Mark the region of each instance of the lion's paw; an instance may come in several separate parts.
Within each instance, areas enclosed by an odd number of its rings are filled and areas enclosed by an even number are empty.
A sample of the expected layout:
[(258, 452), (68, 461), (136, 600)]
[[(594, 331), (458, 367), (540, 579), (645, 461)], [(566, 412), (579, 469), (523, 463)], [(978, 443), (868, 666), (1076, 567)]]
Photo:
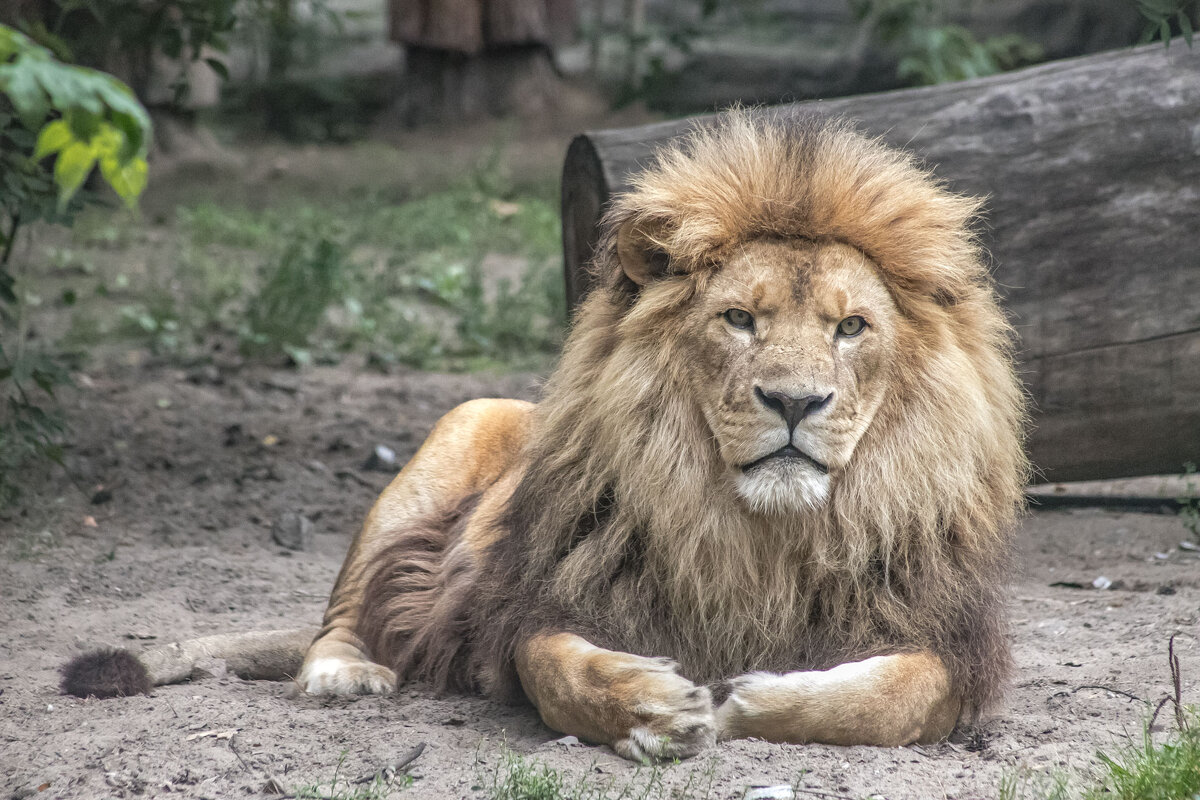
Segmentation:
[(301, 688), (308, 694), (321, 695), (337, 695), (386, 694), (395, 691), (397, 680), (394, 671), (382, 665), (364, 660), (349, 661), (339, 658), (325, 657), (316, 659), (305, 664), (297, 680)]
[(674, 663), (666, 659), (644, 659), (653, 665), (642, 669), (624, 686), (634, 694), (629, 708), (637, 722), (624, 737), (613, 742), (612, 747), (622, 757), (641, 762), (687, 758), (714, 744), (717, 735), (711, 695), (707, 688), (697, 686), (676, 673)]
[(753, 672), (728, 680), (728, 696), (716, 710), (715, 717), (720, 740), (736, 738), (745, 734), (748, 723), (786, 703), (782, 695), (788, 691), (788, 676), (762, 672)]

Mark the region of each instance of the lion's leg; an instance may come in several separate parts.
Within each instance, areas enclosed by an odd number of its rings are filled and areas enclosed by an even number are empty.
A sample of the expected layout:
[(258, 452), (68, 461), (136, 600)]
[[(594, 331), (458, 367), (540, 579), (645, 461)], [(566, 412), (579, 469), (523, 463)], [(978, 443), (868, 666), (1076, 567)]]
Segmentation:
[(950, 676), (942, 660), (932, 654), (926, 652), (877, 657), (849, 663), (824, 671), (805, 671), (783, 674), (751, 673), (732, 680), (732, 693), (716, 712), (721, 738), (757, 737), (777, 742), (891, 746), (937, 741), (949, 735), (958, 720), (961, 704), (951, 687)]
[(573, 634), (557, 633), (536, 635), (517, 646), (516, 661), (522, 687), (548, 727), (589, 741), (611, 745), (619, 755), (635, 760), (690, 757), (715, 741), (715, 728), (710, 692), (678, 675), (669, 659), (649, 658), (602, 649)]
[(379, 497), (349, 551), (332, 592), (322, 628), (307, 651), (298, 681), (306, 692), (320, 694), (387, 693), (395, 688), (396, 676), (390, 668), (374, 662), (356, 631), (362, 609), (363, 593), (378, 556), (407, 528), (451, 508), (495, 483), (521, 449), (527, 433), (530, 403), (510, 400), (475, 400), (458, 406), (440, 420), (417, 453)]

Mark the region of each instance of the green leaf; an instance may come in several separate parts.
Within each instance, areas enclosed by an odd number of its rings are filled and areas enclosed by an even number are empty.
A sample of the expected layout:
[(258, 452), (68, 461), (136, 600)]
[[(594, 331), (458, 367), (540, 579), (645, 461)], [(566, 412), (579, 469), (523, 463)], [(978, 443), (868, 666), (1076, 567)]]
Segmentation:
[(112, 125), (118, 129), (124, 136), (124, 144), (117, 157), (121, 163), (125, 163), (137, 156), (145, 155), (146, 137), (149, 128), (143, 126), (137, 118), (127, 113), (114, 111), (112, 115)]
[(54, 376), (44, 371), (35, 368), (32, 372), (32, 377), (34, 381), (43, 391), (52, 396), (54, 395)]
[(37, 130), (50, 111), (51, 105), (34, 71), (25, 63), (28, 59), (22, 59), (20, 63), (16, 62), (9, 64), (0, 65), (0, 92), (6, 94), (20, 117), (24, 126), (31, 130)]
[(109, 156), (101, 159), (100, 163), (102, 175), (112, 188), (125, 202), (127, 206), (134, 207), (147, 182), (148, 166), (144, 159), (136, 158), (123, 165), (114, 157)]
[(96, 153), (89, 143), (75, 142), (62, 151), (55, 162), (54, 175), (59, 191), (59, 209), (62, 210), (73, 196), (91, 171), (96, 161)]
[(55, 443), (45, 445), (42, 449), (42, 453), (46, 458), (63, 467), (64, 457), (64, 451), (62, 446)]
[(71, 108), (65, 112), (64, 120), (67, 124), (74, 139), (79, 142), (88, 143), (96, 136), (102, 126), (102, 119), (101, 114), (77, 108)]
[(1166, 47), (1169, 48), (1171, 34), (1169, 22), (1165, 19), (1163, 19), (1160, 25), (1160, 35)]
[(1178, 20), (1184, 39), (1190, 49), (1193, 45), (1193, 28), (1189, 14), (1186, 10), (1180, 10), (1178, 14)]
[(228, 69), (224, 62), (214, 58), (205, 58), (204, 61), (221, 79), (227, 81), (229, 78), (229, 74)]
[(39, 161), (47, 156), (60, 151), (75, 139), (70, 128), (64, 120), (56, 120), (44, 126), (38, 136), (33, 158), (35, 161)]

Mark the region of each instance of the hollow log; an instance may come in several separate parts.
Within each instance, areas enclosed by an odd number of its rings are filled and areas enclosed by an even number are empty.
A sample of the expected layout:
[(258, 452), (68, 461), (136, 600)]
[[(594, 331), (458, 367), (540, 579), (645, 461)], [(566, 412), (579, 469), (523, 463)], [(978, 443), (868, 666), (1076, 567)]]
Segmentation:
[[(1020, 336), (1020, 370), (1032, 400), (1031, 456), (1045, 481), (1085, 480), (1180, 472), (1185, 461), (1200, 462), (1200, 252), (1194, 238), (1200, 231), (1200, 54), (1177, 40), (1167, 50), (1160, 44), (1069, 60), (968, 82), (796, 105), (816, 113), (852, 118), (864, 131), (918, 154), (953, 191), (989, 198), (981, 237), (992, 256), (997, 286)], [(578, 136), (569, 147), (563, 172), (563, 236), (568, 299), (573, 305), (588, 289), (587, 269), (603, 208), (665, 141), (711, 119), (704, 117), (628, 129), (591, 132)]]

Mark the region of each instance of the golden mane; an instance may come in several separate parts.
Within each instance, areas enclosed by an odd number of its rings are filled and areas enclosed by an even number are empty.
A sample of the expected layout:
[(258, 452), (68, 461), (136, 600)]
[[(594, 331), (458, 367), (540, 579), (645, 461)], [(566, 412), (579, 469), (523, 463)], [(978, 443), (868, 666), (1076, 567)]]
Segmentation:
[[(607, 213), (594, 267), (600, 284), (579, 308), (563, 356), (537, 410), (518, 485), (500, 518), (487, 522), (501, 533), (478, 564), (471, 594), (458, 608), (464, 622), (455, 640), (471, 682), (500, 695), (516, 691), (511, 648), (518, 638), (540, 630), (573, 630), (601, 647), (678, 660), (682, 675), (701, 683), (753, 670), (819, 669), (871, 655), (929, 649), (943, 657), (968, 708), (978, 709), (994, 698), (1009, 667), (1001, 586), (1007, 574), (1009, 539), (1028, 469), (1023, 450), (1024, 402), (1012, 365), (1012, 336), (969, 227), (979, 203), (950, 193), (905, 155), (856, 133), (845, 123), (808, 116), (756, 116), (736, 111), (666, 148)], [(756, 515), (734, 495), (696, 402), (679, 351), (682, 312), (732, 247), (760, 236), (839, 240), (863, 251), (877, 266), (914, 334), (901, 344), (895, 383), (823, 509), (796, 515)], [(622, 234), (663, 253), (660, 277), (641, 285), (628, 279), (619, 259)]]

